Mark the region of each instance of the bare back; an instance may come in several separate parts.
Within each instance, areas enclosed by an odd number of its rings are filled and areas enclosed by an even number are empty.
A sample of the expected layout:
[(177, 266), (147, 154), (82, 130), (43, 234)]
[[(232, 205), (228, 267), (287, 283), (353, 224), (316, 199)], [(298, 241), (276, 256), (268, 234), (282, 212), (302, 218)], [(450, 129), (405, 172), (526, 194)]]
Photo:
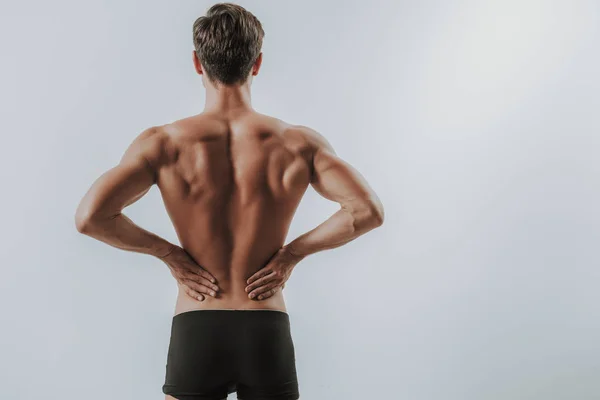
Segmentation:
[(173, 223), (182, 247), (204, 268), (217, 278), (220, 290), (216, 298), (207, 297), (203, 303), (191, 298), (180, 289), (175, 313), (195, 309), (240, 308), (269, 308), (285, 310), (281, 289), (274, 296), (262, 301), (250, 300), (245, 292), (246, 279), (266, 264), (269, 259), (283, 244), (296, 209), (311, 180), (310, 145), (300, 130), (280, 120), (251, 111), (228, 117), (204, 113), (163, 126), (166, 135), (164, 160), (158, 172), (157, 182), (168, 213)]

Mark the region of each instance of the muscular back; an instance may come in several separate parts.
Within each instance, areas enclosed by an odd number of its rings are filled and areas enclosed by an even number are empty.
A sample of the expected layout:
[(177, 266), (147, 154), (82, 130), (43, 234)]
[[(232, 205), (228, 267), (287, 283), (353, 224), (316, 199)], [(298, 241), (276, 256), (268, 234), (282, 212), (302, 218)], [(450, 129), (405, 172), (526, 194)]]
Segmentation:
[[(119, 163), (97, 179), (79, 204), (75, 217), (77, 230), (116, 247), (162, 257), (176, 274), (179, 291), (175, 312), (205, 308), (268, 308), (286, 310), (282, 293), (284, 280), (269, 288), (262, 287), (269, 279), (270, 273), (257, 280), (271, 266), (271, 273), (276, 266), (288, 275), (297, 262), (309, 254), (343, 245), (381, 224), (383, 220), (383, 208), (377, 196), (357, 170), (337, 156), (325, 138), (309, 127), (293, 125), (255, 112), (250, 108), (238, 107), (204, 113), (165, 125), (146, 129), (132, 142)], [(157, 184), (184, 251), (136, 225), (123, 214), (122, 210), (141, 198), (153, 184)], [(309, 183), (322, 196), (339, 204), (341, 208), (321, 224), (283, 246), (294, 213)], [(193, 282), (194, 278), (182, 278), (198, 265), (217, 279), (218, 293), (215, 297), (198, 295), (185, 282)], [(270, 296), (251, 300), (247, 291), (261, 289), (268, 290)], [(198, 275), (197, 287), (203, 279)]]
[(295, 211), (311, 180), (311, 147), (301, 129), (278, 120), (255, 112), (247, 111), (230, 117), (205, 113), (164, 126), (163, 156), (157, 177), (157, 184), (181, 244), (195, 260), (217, 278), (223, 296), (233, 292), (245, 295), (243, 290), (247, 278), (265, 265), (269, 259), (283, 244)]

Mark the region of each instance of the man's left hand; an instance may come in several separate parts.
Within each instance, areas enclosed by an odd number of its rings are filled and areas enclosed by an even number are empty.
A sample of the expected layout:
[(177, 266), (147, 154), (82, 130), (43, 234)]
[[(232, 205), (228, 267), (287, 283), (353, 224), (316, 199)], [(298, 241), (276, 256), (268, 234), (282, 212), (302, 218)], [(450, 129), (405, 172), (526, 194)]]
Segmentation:
[(254, 299), (263, 300), (270, 297), (276, 293), (279, 288), (283, 289), (285, 283), (289, 278), (294, 267), (303, 257), (291, 254), (288, 249), (284, 246), (275, 253), (268, 262), (266, 266), (261, 269), (251, 276), (247, 281), (248, 285), (245, 290), (248, 294), (250, 299)]

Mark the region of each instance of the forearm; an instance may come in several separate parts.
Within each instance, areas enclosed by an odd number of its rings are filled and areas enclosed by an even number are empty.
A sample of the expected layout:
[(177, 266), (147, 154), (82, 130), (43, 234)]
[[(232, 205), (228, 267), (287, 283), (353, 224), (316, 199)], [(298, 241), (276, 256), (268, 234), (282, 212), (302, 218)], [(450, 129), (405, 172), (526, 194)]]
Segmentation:
[(124, 250), (147, 254), (161, 258), (165, 256), (173, 249), (174, 245), (159, 236), (140, 227), (122, 213), (109, 218), (92, 218), (79, 224), (79, 230), (80, 232), (112, 246)]
[(383, 216), (375, 207), (371, 205), (351, 210), (345, 207), (343, 207), (322, 223), (312, 230), (298, 237), (285, 246), (291, 254), (302, 257), (324, 250), (336, 248), (341, 246), (355, 239), (369, 231), (381, 225)]

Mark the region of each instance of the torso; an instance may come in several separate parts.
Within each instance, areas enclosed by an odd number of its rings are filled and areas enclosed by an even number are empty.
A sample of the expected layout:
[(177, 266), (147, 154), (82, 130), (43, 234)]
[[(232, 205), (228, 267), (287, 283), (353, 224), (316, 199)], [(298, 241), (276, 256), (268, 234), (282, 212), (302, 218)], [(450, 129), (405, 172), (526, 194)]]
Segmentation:
[(174, 313), (204, 309), (272, 309), (287, 312), (281, 287), (271, 298), (263, 300), (249, 299), (245, 289), (247, 279), (266, 264), (269, 259), (284, 243), (293, 216), (310, 182), (310, 145), (298, 130), (280, 120), (251, 111), (246, 111), (227, 118), (216, 114), (201, 114), (165, 125), (164, 162), (158, 171), (157, 182), (167, 211), (172, 221), (181, 245), (196, 261), (216, 278), (220, 289), (216, 298), (208, 296), (201, 302), (189, 296), (180, 288)]

